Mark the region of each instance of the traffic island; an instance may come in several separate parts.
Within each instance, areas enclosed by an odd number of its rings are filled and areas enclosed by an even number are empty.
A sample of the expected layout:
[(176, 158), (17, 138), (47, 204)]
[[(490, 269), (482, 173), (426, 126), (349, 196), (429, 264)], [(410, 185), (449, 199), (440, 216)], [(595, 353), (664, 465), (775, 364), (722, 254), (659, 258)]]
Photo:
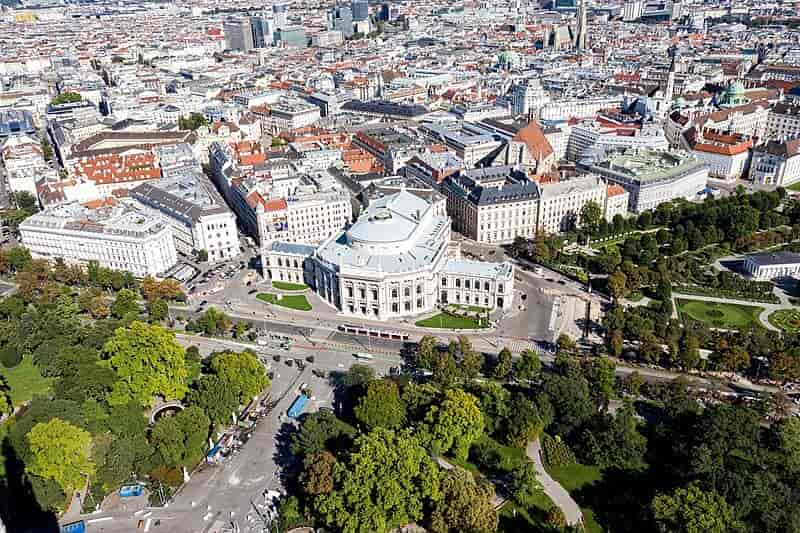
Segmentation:
[(293, 295), (269, 293), (259, 293), (256, 298), (268, 304), (276, 305), (295, 310), (304, 311), (308, 311), (312, 310), (312, 306), (308, 301), (305, 295)]

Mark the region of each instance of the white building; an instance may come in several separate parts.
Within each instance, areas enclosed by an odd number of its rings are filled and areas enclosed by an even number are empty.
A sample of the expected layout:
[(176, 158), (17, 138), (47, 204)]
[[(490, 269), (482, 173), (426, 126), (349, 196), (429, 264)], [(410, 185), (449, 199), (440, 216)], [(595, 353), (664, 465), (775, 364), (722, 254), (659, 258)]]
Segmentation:
[(312, 125), (319, 121), (320, 117), (320, 109), (318, 106), (297, 98), (284, 97), (270, 107), (270, 113), (268, 121), (268, 129), (273, 133), (277, 133), (285, 131), (293, 130)]
[(683, 152), (660, 152), (645, 150), (629, 150), (624, 152), (609, 155), (604, 160), (590, 165), (587, 170), (606, 178), (610, 182), (622, 186), (629, 194), (629, 210), (636, 213), (656, 208), (660, 204), (679, 198), (690, 200), (697, 199), (699, 193), (707, 187), (708, 169), (703, 163)]
[(0, 146), (0, 161), (5, 170), (5, 175), (8, 190), (12, 192), (19, 192), (24, 191), (29, 193), (37, 198), (37, 181), (44, 179), (52, 178), (57, 176), (56, 171), (48, 166), (43, 159), (42, 150), (38, 141), (26, 135), (9, 136)]
[(512, 90), (510, 96), (513, 114), (517, 116), (521, 115), (527, 117), (537, 115), (540, 109), (550, 102), (551, 98), (541, 85), (539, 79), (529, 79), (516, 85)]
[(766, 281), (778, 278), (795, 277), (800, 273), (800, 254), (782, 251), (780, 252), (769, 252), (750, 254), (746, 255), (743, 268), (754, 280), (761, 281)]
[(791, 138), (800, 136), (800, 105), (792, 105), (785, 103), (777, 103), (770, 111), (768, 116), (766, 129), (768, 138), (775, 139)]
[(604, 181), (596, 176), (589, 175), (553, 183), (546, 183), (540, 185), (537, 231), (541, 233), (552, 234), (569, 230), (580, 226), (580, 214), (583, 206), (590, 202), (594, 202), (600, 209), (602, 214), (606, 201), (607, 187)]
[(622, 102), (622, 96), (611, 96), (609, 97), (599, 97), (587, 99), (575, 99), (555, 101), (545, 105), (539, 110), (539, 119), (543, 121), (558, 121), (567, 120), (571, 118), (579, 118), (592, 117), (602, 110), (607, 109), (619, 108)]
[(566, 158), (571, 161), (578, 161), (584, 152), (592, 148), (602, 150), (619, 150), (629, 148), (639, 149), (666, 150), (670, 147), (661, 126), (647, 125), (641, 128), (620, 126), (621, 127), (603, 127), (595, 120), (586, 120), (571, 127), (566, 153)]
[(270, 200), (257, 206), (260, 240), (263, 247), (274, 241), (307, 244), (317, 244), (339, 231), (350, 222), (352, 215), (351, 199), (347, 191), (329, 191), (299, 196), (290, 195), (286, 198)]
[(263, 253), (265, 276), (274, 280), (298, 281), (299, 274), (325, 300), (346, 316), (388, 320), (430, 312), (441, 304), (459, 304), (496, 309), (508, 309), (512, 306), (514, 283), (513, 266), (508, 263), (486, 263), (462, 260), (448, 256), (450, 232), (449, 218), (435, 213), (431, 203), (402, 189), (397, 193), (373, 201), (352, 227), (333, 236), (317, 248), (279, 242), (272, 243)]
[(77, 203), (61, 205), (33, 215), (21, 223), (19, 227), (22, 243), (34, 256), (52, 259), (62, 259), (66, 262), (85, 264), (93, 260), (98, 262), (100, 266), (116, 270), (129, 271), (137, 277), (160, 275), (170, 269), (177, 261), (177, 253), (171, 228), (166, 222), (134, 203), (112, 203), (92, 210)]
[(730, 182), (742, 178), (749, 164), (751, 155), (750, 150), (753, 145), (753, 140), (741, 134), (727, 133), (705, 129), (701, 134), (694, 128), (690, 128), (684, 135), (685, 145), (694, 158), (702, 162), (709, 168), (709, 178)]
[(187, 170), (154, 182), (142, 184), (130, 191), (131, 198), (159, 212), (171, 226), (177, 250), (186, 255), (203, 250), (207, 252), (209, 261), (214, 262), (232, 259), (241, 253), (235, 215), (226, 205), (213, 186), (202, 173), (195, 170)]
[(749, 174), (751, 180), (757, 184), (779, 187), (785, 187), (800, 181), (800, 137), (789, 141), (771, 141), (754, 149)]

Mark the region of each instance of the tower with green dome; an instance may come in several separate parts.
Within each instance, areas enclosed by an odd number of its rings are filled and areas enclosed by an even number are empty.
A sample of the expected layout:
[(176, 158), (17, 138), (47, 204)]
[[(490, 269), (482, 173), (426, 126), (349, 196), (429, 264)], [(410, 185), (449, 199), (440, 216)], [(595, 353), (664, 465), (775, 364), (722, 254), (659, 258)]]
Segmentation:
[(743, 84), (740, 80), (732, 81), (720, 97), (719, 104), (722, 107), (731, 107), (743, 105), (749, 103), (749, 99), (745, 96), (745, 88)]

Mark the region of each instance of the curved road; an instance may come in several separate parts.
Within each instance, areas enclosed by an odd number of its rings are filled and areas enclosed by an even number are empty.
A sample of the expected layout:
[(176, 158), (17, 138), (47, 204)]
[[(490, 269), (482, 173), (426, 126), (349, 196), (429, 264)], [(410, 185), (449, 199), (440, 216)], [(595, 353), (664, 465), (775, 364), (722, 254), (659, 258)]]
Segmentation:
[(526, 450), (527, 457), (532, 460), (536, 470), (536, 478), (541, 484), (546, 495), (550, 498), (553, 503), (561, 509), (569, 525), (576, 525), (582, 523), (582, 513), (578, 505), (565, 489), (547, 473), (541, 460), (541, 447), (540, 440), (537, 439), (528, 443)]

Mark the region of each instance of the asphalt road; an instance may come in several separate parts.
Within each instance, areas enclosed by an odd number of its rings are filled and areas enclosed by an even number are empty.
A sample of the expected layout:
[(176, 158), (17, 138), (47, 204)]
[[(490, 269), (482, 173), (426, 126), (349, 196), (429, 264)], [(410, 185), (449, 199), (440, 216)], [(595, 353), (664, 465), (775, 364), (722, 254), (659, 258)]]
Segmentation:
[[(300, 385), (305, 384), (311, 389), (313, 396), (305, 412), (313, 412), (322, 407), (330, 407), (333, 399), (333, 389), (330, 379), (316, 377), (312, 373), (313, 368), (323, 369), (329, 373), (346, 371), (354, 362), (372, 366), (380, 376), (387, 374), (390, 367), (401, 365), (399, 357), (376, 354), (373, 361), (356, 360), (349, 352), (305, 347), (298, 342), (288, 352), (279, 348), (259, 347), (226, 339), (213, 339), (187, 335), (178, 335), (179, 342), (184, 346), (197, 345), (204, 357), (217, 350), (251, 348), (263, 355), (273, 375), (269, 396), (278, 403), (269, 414), (260, 420), (250, 439), (239, 452), (217, 466), (201, 465), (166, 508), (151, 508), (137, 515), (133, 513), (101, 513), (84, 517), (98, 522), (88, 523), (88, 532), (112, 532), (135, 531), (138, 520), (145, 517), (161, 521), (160, 526), (152, 526), (152, 532), (189, 533), (210, 531), (213, 524), (220, 521), (227, 525), (236, 522), (242, 533), (253, 533), (262, 531), (257, 522), (248, 521), (248, 514), (253, 515), (253, 502), (262, 501), (264, 490), (278, 490), (282, 489), (278, 457), (278, 435), (294, 422), (286, 417), (287, 410), (299, 392)], [(288, 358), (304, 358), (314, 355), (314, 362), (301, 371), (295, 366), (287, 366), (285, 362)], [(273, 354), (280, 356), (281, 360), (277, 362), (272, 359)]]

